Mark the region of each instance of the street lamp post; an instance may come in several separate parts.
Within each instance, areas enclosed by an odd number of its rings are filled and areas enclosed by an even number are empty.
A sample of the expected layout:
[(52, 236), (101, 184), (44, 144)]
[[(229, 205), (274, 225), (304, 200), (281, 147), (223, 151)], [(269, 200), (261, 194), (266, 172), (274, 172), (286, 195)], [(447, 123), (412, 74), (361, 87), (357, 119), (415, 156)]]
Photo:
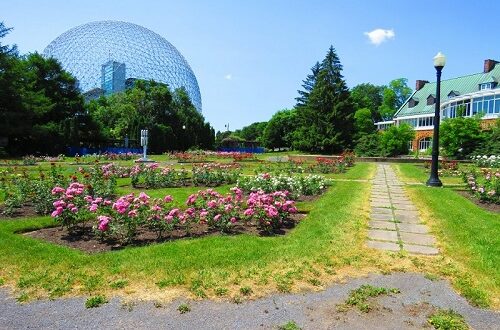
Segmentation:
[(437, 52), (439, 53), (434, 57), (434, 66), (436, 70), (437, 81), (436, 86), (435, 114), (433, 125), (434, 126), (433, 133), (432, 153), (432, 157), (431, 170), (430, 177), (427, 182), (427, 186), (436, 187), (441, 187), (442, 183), (438, 176), (438, 169), (439, 147), (439, 137), (440, 115), (440, 104), (441, 74), (442, 70), (446, 63), (446, 58), (441, 52)]

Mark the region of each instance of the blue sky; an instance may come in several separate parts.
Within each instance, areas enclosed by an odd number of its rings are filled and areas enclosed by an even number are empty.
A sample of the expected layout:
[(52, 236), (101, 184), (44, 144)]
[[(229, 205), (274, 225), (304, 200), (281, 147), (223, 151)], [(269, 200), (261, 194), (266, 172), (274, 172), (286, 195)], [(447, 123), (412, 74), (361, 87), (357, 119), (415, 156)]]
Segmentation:
[[(350, 88), (360, 83), (387, 84), (390, 80), (401, 77), (409, 78), (408, 85), (413, 88), (416, 79), (435, 80), (432, 58), (438, 51), (444, 52), (448, 59), (442, 78), (481, 72), (484, 58), (500, 59), (500, 48), (498, 26), (499, 1), (415, 1), (364, 1), (360, 0), (340, 1), (272, 1), (146, 1), (45, 0), (35, 1), (17, 0), (0, 2), (0, 19), (15, 30), (2, 42), (17, 44), (21, 52), (41, 51), (56, 37), (74, 26), (97, 20), (120, 20), (135, 23), (150, 29), (166, 38), (184, 55), (197, 77), (202, 96), (204, 117), (218, 130), (222, 130), (228, 122), (231, 130), (259, 121), (268, 120), (277, 110), (293, 107), (301, 83), (314, 63), (322, 59), (331, 44), (335, 47), (344, 67), (343, 73)], [(379, 44), (371, 43), (368, 33), (380, 29), (371, 35)]]

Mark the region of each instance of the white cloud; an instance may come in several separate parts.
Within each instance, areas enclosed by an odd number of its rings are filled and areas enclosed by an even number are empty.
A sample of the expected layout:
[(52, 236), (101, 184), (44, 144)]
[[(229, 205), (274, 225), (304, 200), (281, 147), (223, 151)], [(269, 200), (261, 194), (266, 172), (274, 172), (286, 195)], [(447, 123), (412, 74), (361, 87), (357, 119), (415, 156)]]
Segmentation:
[(395, 33), (393, 29), (387, 30), (378, 28), (373, 30), (369, 32), (364, 32), (364, 36), (365, 35), (369, 37), (371, 43), (377, 46), (386, 41), (392, 39), (394, 39), (395, 35)]
[(232, 74), (228, 73), (230, 74), (226, 74), (224, 77), (224, 79), (229, 80), (233, 79), (232, 78)]

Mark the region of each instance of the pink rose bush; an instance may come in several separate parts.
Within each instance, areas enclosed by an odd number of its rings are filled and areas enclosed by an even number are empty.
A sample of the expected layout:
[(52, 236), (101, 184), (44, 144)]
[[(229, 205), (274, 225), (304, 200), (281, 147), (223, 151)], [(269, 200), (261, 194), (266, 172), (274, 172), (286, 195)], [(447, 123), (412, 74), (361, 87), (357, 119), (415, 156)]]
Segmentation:
[(61, 223), (61, 225), (66, 227), (71, 231), (75, 229), (82, 222), (84, 222), (87, 217), (86, 207), (87, 203), (84, 195), (85, 189), (85, 185), (77, 182), (73, 182), (66, 188), (64, 188), (57, 186), (52, 189), (51, 193), (56, 199), (53, 203), (54, 210), (50, 215)]
[(271, 234), (282, 227), (285, 221), (290, 218), (290, 214), (298, 213), (294, 201), (289, 199), (289, 193), (286, 191), (278, 191), (267, 194), (260, 190), (259, 191), (250, 193), (249, 197), (246, 203), (246, 208), (243, 213), (244, 216), (247, 221), (255, 221), (260, 229), (269, 234)]
[(260, 190), (245, 196), (240, 188), (234, 187), (228, 194), (221, 194), (212, 189), (203, 190), (189, 196), (183, 209), (176, 206), (172, 197), (168, 195), (163, 198), (152, 198), (142, 191), (138, 196), (132, 193), (122, 196), (113, 201), (99, 197), (95, 198), (89, 195), (85, 195), (84, 185), (74, 182), (67, 188), (55, 187), (52, 192), (60, 198), (54, 204), (54, 209), (52, 216), (69, 228), (75, 224), (88, 220), (95, 220), (94, 229), (100, 238), (117, 240), (125, 244), (133, 242), (139, 230), (150, 230), (156, 233), (159, 240), (165, 235), (171, 235), (174, 229), (185, 230), (189, 235), (191, 226), (195, 224), (206, 224), (212, 230), (228, 233), (237, 225), (247, 225), (251, 223), (266, 233), (271, 234), (280, 229), (297, 209), (293, 200), (289, 198), (289, 193), (285, 191), (266, 193)]
[(177, 170), (167, 167), (161, 167), (156, 163), (153, 163), (145, 165), (143, 164), (132, 167), (130, 174), (132, 185), (135, 187), (142, 186), (149, 189), (154, 188), (177, 187), (186, 185), (188, 178), (187, 171), (183, 169)]
[(474, 169), (470, 171), (463, 174), (463, 180), (467, 185), (469, 190), (475, 197), (484, 202), (492, 203), (496, 204), (500, 204), (500, 171), (496, 170), (489, 169), (483, 168), (480, 172)]

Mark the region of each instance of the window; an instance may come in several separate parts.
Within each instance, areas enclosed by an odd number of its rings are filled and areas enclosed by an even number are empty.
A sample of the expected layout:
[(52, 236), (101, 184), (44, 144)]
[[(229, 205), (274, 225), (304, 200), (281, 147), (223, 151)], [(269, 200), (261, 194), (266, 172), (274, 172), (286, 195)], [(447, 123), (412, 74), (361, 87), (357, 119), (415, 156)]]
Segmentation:
[(479, 89), (481, 90), (490, 89), (492, 88), (492, 83), (483, 83), (479, 85)]
[(431, 147), (432, 138), (431, 137), (427, 137), (422, 139), (419, 141), (419, 151), (424, 151)]
[(433, 96), (432, 94), (428, 96), (427, 101), (427, 105), (430, 105), (435, 104), (435, 99), (434, 94)]

